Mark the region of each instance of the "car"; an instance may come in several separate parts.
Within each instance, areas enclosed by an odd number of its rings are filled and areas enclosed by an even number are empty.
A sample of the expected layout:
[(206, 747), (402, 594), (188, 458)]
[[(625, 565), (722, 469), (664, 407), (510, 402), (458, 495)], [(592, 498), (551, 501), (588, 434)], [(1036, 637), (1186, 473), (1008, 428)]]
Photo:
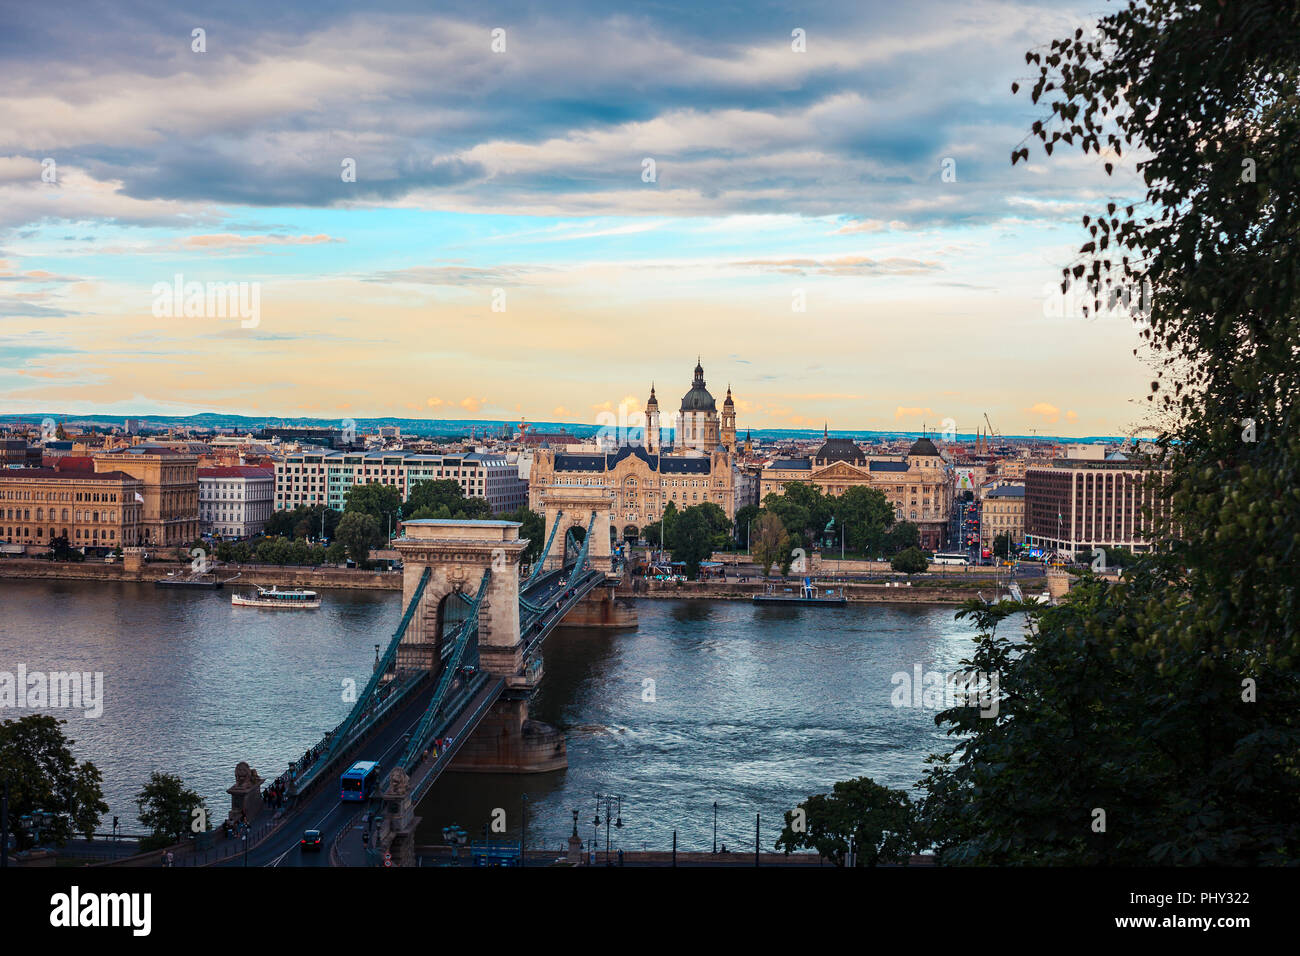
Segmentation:
[(319, 830), (312, 829), (305, 832), (300, 842), (300, 848), (304, 851), (312, 850), (316, 851), (320, 851), (322, 847), (322, 838)]

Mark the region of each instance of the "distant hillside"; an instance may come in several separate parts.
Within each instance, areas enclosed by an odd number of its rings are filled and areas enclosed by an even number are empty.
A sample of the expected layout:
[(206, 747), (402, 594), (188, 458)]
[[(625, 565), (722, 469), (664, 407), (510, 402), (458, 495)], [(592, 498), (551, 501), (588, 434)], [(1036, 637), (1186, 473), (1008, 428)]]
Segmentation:
[[(203, 413), (185, 416), (144, 415), (132, 416), (146, 429), (169, 428), (229, 428), (239, 432), (257, 431), (266, 426), (305, 427), (341, 427), (344, 419), (327, 419), (304, 417), (258, 417), (218, 413)], [(434, 437), (468, 437), (473, 429), (480, 435), (498, 433), (504, 428), (513, 434), (519, 428), (516, 421), (494, 420), (440, 420), (380, 417), (353, 419), (359, 432), (372, 432), (382, 426), (397, 427), (406, 435)], [(121, 427), (125, 419), (121, 416), (79, 415), (51, 412), (42, 414), (0, 415), (0, 423), (38, 424), (46, 417), (63, 424), (91, 427)], [(822, 437), (821, 429), (775, 429), (753, 428), (747, 430), (754, 438), (775, 441), (808, 441)], [(864, 442), (921, 437), (922, 432), (913, 431), (838, 430), (830, 433), (831, 437), (851, 439)], [(599, 426), (586, 423), (558, 422), (528, 422), (530, 431), (546, 433), (564, 431), (581, 439), (597, 434)], [(996, 436), (995, 440), (1032, 440), (1073, 443), (1113, 442), (1122, 440), (1122, 436), (1097, 436), (1070, 438), (1042, 435), (1028, 436)], [(956, 441), (971, 442), (975, 437), (975, 433), (958, 433)], [(638, 436), (639, 430), (631, 429), (632, 436)], [(746, 429), (740, 429), (742, 439)]]

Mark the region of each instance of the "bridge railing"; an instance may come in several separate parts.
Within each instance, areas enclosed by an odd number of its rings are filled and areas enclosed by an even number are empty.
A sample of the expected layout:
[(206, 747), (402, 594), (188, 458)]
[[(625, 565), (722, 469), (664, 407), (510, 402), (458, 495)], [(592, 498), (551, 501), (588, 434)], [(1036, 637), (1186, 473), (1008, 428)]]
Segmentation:
[(414, 758), (426, 749), (431, 731), (446, 700), (449, 691), (472, 645), (474, 664), (478, 662), (478, 615), (491, 579), (491, 569), (486, 569), (483, 574), (479, 588), (470, 610), (458, 633), (453, 652), (445, 663), (436, 689), (426, 711), (398, 762), (406, 770)]
[[(458, 734), (452, 747), (442, 750), (426, 769), (422, 763), (410, 768), (411, 776), (409, 791), (413, 803), (419, 802), (441, 773), (454, 758), (469, 734)], [(482, 680), (478, 687), (471, 687), (473, 692), (466, 695), (458, 707), (446, 715), (448, 719), (443, 724), (443, 729), (458, 718), (458, 713), (475, 696), (487, 690), (482, 699), (465, 720), (465, 727), (476, 727), (500, 695), (505, 686), (504, 679), (481, 674), (476, 676), (476, 681)]]
[(379, 659), (364, 689), (359, 695), (347, 717), (314, 748), (318, 754), (309, 767), (295, 777), (293, 785), (294, 792), (302, 792), (326, 770), (338, 752), (344, 749), (355, 734), (361, 732), (405, 696), (407, 691), (419, 681), (418, 675), (405, 681), (383, 681), (390, 669), (396, 674), (395, 665), (399, 647), (407, 637), (422, 636), (424, 616), (420, 612), (424, 594), (432, 575), (432, 569), (426, 566), (404, 614), (385, 652)]

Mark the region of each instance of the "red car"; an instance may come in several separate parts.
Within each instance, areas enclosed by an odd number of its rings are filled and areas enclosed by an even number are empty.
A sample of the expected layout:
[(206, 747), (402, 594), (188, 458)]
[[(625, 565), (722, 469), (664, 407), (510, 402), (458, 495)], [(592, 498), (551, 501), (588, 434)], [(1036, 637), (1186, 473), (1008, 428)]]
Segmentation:
[(312, 850), (319, 851), (322, 846), (322, 842), (320, 830), (306, 830), (300, 842), (300, 848), (304, 851)]

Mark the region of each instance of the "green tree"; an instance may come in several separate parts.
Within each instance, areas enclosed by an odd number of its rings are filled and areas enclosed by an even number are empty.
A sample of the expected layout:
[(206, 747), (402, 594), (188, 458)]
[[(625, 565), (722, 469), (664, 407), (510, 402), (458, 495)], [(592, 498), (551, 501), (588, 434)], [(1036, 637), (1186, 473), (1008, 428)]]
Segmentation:
[(909, 549), (919, 549), (920, 539), (919, 528), (915, 523), (908, 521), (901, 521), (894, 524), (886, 534), (883, 547), (885, 554), (890, 555)]
[[(350, 488), (345, 496), (344, 521), (348, 513), (356, 513), (368, 515), (374, 518), (382, 536), (396, 527), (402, 503), (400, 494), (395, 487), (380, 483), (368, 483)], [(336, 537), (341, 533), (336, 528)]]
[(775, 846), (788, 854), (799, 849), (815, 849), (824, 858), (841, 867), (846, 865), (851, 842), (856, 852), (856, 866), (875, 866), (881, 863), (905, 863), (917, 847), (917, 808), (905, 792), (888, 788), (865, 776), (851, 780), (835, 783), (831, 794), (814, 795), (798, 805), (803, 815), (790, 811), (785, 812), (785, 826)]
[(909, 574), (921, 573), (927, 570), (929, 562), (925, 554), (919, 548), (912, 547), (902, 550), (891, 559), (891, 567), (896, 571)]
[(992, 551), (995, 556), (1001, 558), (1008, 558), (1011, 556), (1013, 547), (1010, 533), (1005, 532), (996, 535), (993, 541)]
[(430, 516), (444, 505), (450, 517), (465, 501), (460, 483), (453, 479), (437, 479), (416, 482), (410, 489), (407, 500), (402, 506), (402, 514), (408, 518), (424, 517), (423, 512), (428, 511)]
[(184, 787), (181, 777), (155, 770), (136, 798), (139, 819), (143, 825), (151, 830), (151, 837), (142, 843), (142, 850), (154, 849), (180, 842), (193, 831), (196, 810), (202, 810), (206, 820), (206, 803), (199, 794)]
[(522, 506), (514, 511), (502, 516), (503, 520), (520, 522), (519, 537), (528, 539), (529, 543), (522, 556), (522, 560), (531, 565), (537, 561), (546, 542), (546, 531), (544, 517), (526, 506)]
[(751, 540), (752, 534), (752, 522), (756, 521), (760, 513), (760, 508), (755, 505), (745, 505), (736, 511), (734, 536), (738, 547), (745, 548), (750, 548), (752, 544)]
[(348, 556), (360, 567), (368, 567), (370, 550), (381, 545), (384, 540), (384, 533), (377, 520), (373, 515), (357, 511), (346, 511), (339, 525), (336, 537), (346, 547)]
[(772, 566), (788, 559), (790, 550), (789, 537), (784, 524), (779, 516), (769, 511), (761, 511), (754, 525), (753, 536), (752, 555), (754, 562), (763, 568), (764, 577), (770, 574)]
[(846, 550), (870, 554), (878, 553), (883, 549), (887, 535), (894, 522), (894, 510), (883, 493), (878, 489), (856, 486), (848, 489), (841, 495), (830, 499), (837, 525), (841, 527)]
[[(694, 581), (698, 576), (700, 563), (711, 555), (718, 532), (715, 518), (707, 509), (714, 508), (721, 511), (715, 504), (688, 506), (673, 523), (669, 543), (674, 561), (685, 561), (687, 578)], [(730, 525), (723, 512), (722, 516), (724, 525)]]
[[(78, 832), (88, 840), (109, 808), (103, 800), (100, 771), (89, 761), (77, 763), (70, 750), (75, 741), (65, 737), (61, 727), (67, 722), (48, 715), (34, 714), (0, 723), (0, 777), (9, 783), (9, 817), (11, 825), (21, 817), (41, 810), (57, 815), (51, 828), (42, 828), (42, 840), (61, 845)], [(25, 833), (20, 839), (23, 847), (30, 845)]]
[(1145, 502), (1156, 550), (1128, 565), (1119, 583), (1085, 577), (1061, 607), (1027, 609), (1037, 628), (1020, 642), (997, 635), (996, 625), (1015, 608), (970, 606), (981, 634), (972, 663), (1001, 676), (998, 715), (983, 720), (965, 707), (938, 717), (962, 743), (927, 776), (926, 818), (946, 862), (1134, 865), (1294, 863), (1300, 856), (1300, 717), (1295, 542), (1300, 539), (1300, 290), (1293, 248), (1300, 218), (1300, 14), (1296, 5), (1153, 0), (1125, 6), (1099, 21), (1095, 39), (1081, 31), (1026, 56), (1040, 71), (1031, 91), (1035, 103), (1046, 95), (1051, 113), (1031, 130), (1049, 154), (1056, 143), (1106, 153), (1106, 169), (1134, 153), (1146, 194), (1128, 205), (1113, 200), (1082, 221), (1089, 235), (1063, 280), (1080, 284), (1095, 312), (1127, 297), (1156, 376), (1147, 399), (1160, 436)]

